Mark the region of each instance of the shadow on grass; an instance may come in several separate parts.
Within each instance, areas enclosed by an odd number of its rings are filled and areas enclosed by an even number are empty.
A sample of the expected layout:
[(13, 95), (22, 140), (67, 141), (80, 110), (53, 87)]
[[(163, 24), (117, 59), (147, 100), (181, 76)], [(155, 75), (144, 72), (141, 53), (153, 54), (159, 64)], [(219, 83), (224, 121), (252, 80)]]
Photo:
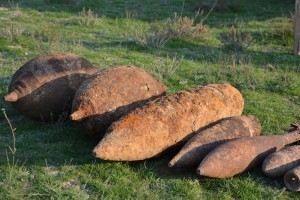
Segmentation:
[[(73, 164), (80, 164), (91, 163), (95, 160), (92, 156), (91, 152), (93, 148), (98, 142), (90, 139), (85, 136), (77, 125), (69, 121), (53, 122), (48, 123), (40, 121), (35, 121), (24, 116), (12, 107), (10, 103), (4, 102), (3, 97), (5, 95), (3, 91), (0, 95), (0, 109), (4, 108), (7, 115), (15, 131), (16, 137), (16, 145), (17, 151), (15, 157), (20, 165), (28, 166), (32, 165), (45, 166), (46, 162), (50, 165), (62, 165), (72, 160)], [(7, 164), (7, 156), (12, 156), (8, 148), (13, 146), (13, 137), (8, 123), (3, 114), (2, 110), (0, 110), (0, 138), (5, 138), (5, 140), (0, 139), (0, 164)], [(5, 77), (0, 79), (1, 80), (7, 78)]]
[(230, 64), (234, 62), (240, 63), (239, 58), (248, 58), (248, 61), (239, 64), (251, 64), (254, 66), (253, 67), (266, 69), (269, 70), (274, 70), (279, 69), (285, 71), (291, 71), (299, 73), (299, 69), (300, 61), (298, 56), (293, 55), (293, 49), (288, 47), (283, 49), (282, 48), (270, 47), (267, 51), (251, 50), (250, 49), (244, 52), (235, 51), (229, 50), (221, 46), (220, 47), (216, 47), (205, 45), (205, 41), (201, 39), (197, 41), (193, 41), (182, 39), (175, 39), (171, 41), (164, 47), (160, 49), (149, 48), (140, 46), (133, 41), (129, 41), (124, 38), (117, 38), (113, 40), (114, 41), (101, 43), (84, 41), (83, 44), (84, 47), (91, 50), (96, 50), (100, 48), (122, 48), (127, 49), (131, 51), (142, 52), (145, 54), (153, 55), (158, 58), (165, 58), (168, 56), (173, 56), (175, 55), (179, 58), (183, 57), (185, 59), (193, 61), (198, 61), (213, 65), (218, 64)]

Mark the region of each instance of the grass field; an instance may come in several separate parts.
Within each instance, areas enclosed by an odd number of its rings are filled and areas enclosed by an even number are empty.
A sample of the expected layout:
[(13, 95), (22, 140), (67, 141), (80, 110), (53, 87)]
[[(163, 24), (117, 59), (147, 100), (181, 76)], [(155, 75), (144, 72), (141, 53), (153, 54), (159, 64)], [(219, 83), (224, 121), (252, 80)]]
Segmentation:
[[(161, 47), (155, 48), (149, 43), (141, 45), (137, 37), (146, 37), (153, 24), (163, 24), (176, 13), (180, 16), (193, 18), (201, 1), (205, 4), (210, 1), (188, 0), (148, 0), (144, 1), (132, 0), (128, 1), (114, 0), (89, 0), (85, 1), (75, 0), (58, 1), (52, 0), (14, 0), (2, 1), (0, 11), (0, 108), (4, 108), (15, 130), (15, 140), (16, 152), (12, 153), (9, 148), (14, 146), (13, 136), (4, 115), (0, 112), (0, 199), (300, 199), (299, 194), (287, 191), (282, 178), (272, 179), (264, 176), (259, 167), (247, 173), (228, 179), (213, 179), (197, 176), (195, 169), (169, 169), (167, 165), (173, 154), (138, 162), (111, 162), (95, 159), (90, 152), (98, 142), (85, 137), (80, 128), (70, 122), (43, 123), (31, 120), (21, 115), (8, 104), (3, 101), (3, 97), (7, 92), (8, 85), (14, 72), (27, 61), (39, 55), (54, 52), (72, 52), (83, 56), (100, 68), (116, 65), (128, 64), (141, 67), (163, 81), (168, 87), (168, 93), (211, 83), (230, 83), (240, 90), (245, 100), (245, 108), (243, 114), (253, 114), (262, 122), (262, 135), (282, 134), (289, 129), (290, 122), (300, 122), (300, 58), (293, 55), (293, 34), (292, 15), (295, 2), (291, 0), (245, 1), (224, 1), (224, 10), (209, 12), (209, 6), (196, 18), (195, 23), (203, 22), (207, 27), (207, 31), (198, 37), (172, 37)], [(253, 42), (246, 50), (231, 49), (221, 44), (220, 34), (229, 32), (232, 26), (250, 34)]]

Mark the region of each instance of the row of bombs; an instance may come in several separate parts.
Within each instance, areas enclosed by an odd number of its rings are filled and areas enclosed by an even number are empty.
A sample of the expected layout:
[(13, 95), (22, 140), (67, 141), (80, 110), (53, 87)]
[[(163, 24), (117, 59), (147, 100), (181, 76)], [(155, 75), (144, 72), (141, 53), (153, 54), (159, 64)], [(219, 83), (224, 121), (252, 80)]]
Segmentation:
[(36, 58), (28, 62), (16, 71), (8, 88), (9, 93), (4, 97), (5, 101), (9, 102), (24, 115), (33, 119), (45, 121), (54, 121), (68, 113), (70, 119), (79, 123), (87, 135), (100, 141), (93, 151), (95, 157), (107, 160), (126, 161), (144, 160), (162, 154), (168, 149), (181, 147), (186, 144), (169, 163), (169, 167), (181, 167), (199, 165), (197, 170), (198, 174), (209, 177), (224, 178), (234, 176), (250, 169), (262, 162), (265, 157), (290, 143), (300, 140), (299, 125), (294, 125), (291, 132), (284, 135), (259, 136), (261, 127), (259, 121), (253, 116), (241, 116), (244, 106), (244, 99), (238, 90), (229, 84), (211, 84), (202, 86), (168, 95), (165, 95), (165, 85), (141, 69), (131, 66), (119, 66), (106, 68), (100, 70), (85, 59), (77, 55), (69, 53), (52, 54)]

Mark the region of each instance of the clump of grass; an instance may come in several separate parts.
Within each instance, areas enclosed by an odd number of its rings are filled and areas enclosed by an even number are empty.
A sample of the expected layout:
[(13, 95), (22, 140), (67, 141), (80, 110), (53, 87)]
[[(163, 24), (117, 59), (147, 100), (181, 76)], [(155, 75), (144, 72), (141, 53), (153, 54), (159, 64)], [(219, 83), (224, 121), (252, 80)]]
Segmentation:
[(133, 36), (133, 40), (139, 45), (145, 47), (149, 47), (156, 48), (158, 49), (163, 47), (169, 41), (174, 38), (174, 34), (169, 31), (170, 21), (168, 20), (163, 24), (157, 22), (151, 23), (149, 28), (147, 30), (143, 31), (138, 30), (134, 31)]
[(84, 6), (81, 12), (79, 12), (79, 19), (78, 21), (79, 25), (90, 26), (98, 25), (97, 24), (99, 20), (98, 19), (97, 13), (96, 15), (90, 8), (86, 11), (85, 7)]
[(20, 12), (19, 4), (19, 0), (7, 0), (5, 4), (4, 2), (4, 5), (9, 7), (14, 10), (19, 10)]
[(287, 24), (285, 19), (279, 26), (275, 26), (275, 28), (272, 32), (273, 39), (279, 41), (280, 45), (287, 46), (293, 46), (294, 40), (295, 19), (295, 18), (294, 14), (293, 16), (292, 14), (291, 17), (287, 19)]
[(144, 47), (162, 48), (167, 42), (175, 38), (193, 39), (203, 37), (208, 30), (208, 26), (204, 24), (204, 18), (197, 23), (196, 24), (196, 19), (199, 15), (198, 11), (197, 14), (192, 18), (185, 16), (180, 16), (175, 13), (172, 19), (169, 18), (163, 22), (155, 22), (151, 23), (149, 28), (145, 31), (135, 31), (133, 36), (136, 43)]
[(24, 28), (23, 28), (12, 22), (8, 25), (7, 25), (0, 29), (0, 37), (14, 41), (18, 39), (19, 37), (23, 35), (24, 32)]
[(199, 15), (199, 12), (197, 12), (195, 16), (192, 18), (190, 18), (186, 16), (181, 16), (176, 13), (175, 13), (173, 18), (172, 20), (170, 32), (172, 32), (175, 38), (182, 38), (193, 39), (201, 37), (208, 31), (208, 26), (206, 25), (204, 25), (204, 20), (203, 18), (200, 22), (196, 23), (196, 19)]
[(199, 4), (197, 6), (197, 11), (198, 9), (205, 10), (210, 10), (212, 9), (216, 11), (223, 12), (234, 10), (238, 10), (241, 6), (238, 0), (213, 0), (215, 1), (209, 0), (200, 0)]
[(220, 39), (224, 47), (231, 49), (235, 51), (245, 51), (251, 44), (253, 40), (251, 34), (247, 32), (242, 31), (238, 28), (236, 28), (233, 26), (232, 26), (229, 32), (220, 34)]
[(39, 30), (36, 30), (33, 34), (32, 32), (32, 37), (34, 40), (35, 46), (38, 52), (39, 52), (42, 54), (55, 53), (53, 52), (64, 51), (66, 48), (66, 46), (62, 39), (62, 34), (59, 32), (54, 30), (54, 28), (52, 27), (53, 28), (46, 26)]
[(172, 77), (172, 76), (181, 66), (183, 61), (183, 57), (179, 57), (176, 55), (175, 55), (172, 57), (171, 58), (168, 54), (167, 57), (164, 59), (159, 59), (157, 62), (157, 63), (154, 68), (151, 69), (152, 73), (161, 80), (165, 80), (168, 78)]

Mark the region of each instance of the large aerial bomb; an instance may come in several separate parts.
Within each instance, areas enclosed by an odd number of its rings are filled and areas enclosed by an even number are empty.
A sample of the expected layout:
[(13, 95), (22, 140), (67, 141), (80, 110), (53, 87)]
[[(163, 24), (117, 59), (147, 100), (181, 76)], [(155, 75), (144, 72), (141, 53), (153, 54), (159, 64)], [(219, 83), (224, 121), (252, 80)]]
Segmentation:
[(300, 127), (295, 125), (293, 131), (284, 135), (257, 136), (253, 137), (245, 137), (236, 139), (223, 144), (219, 146), (209, 153), (200, 164), (197, 170), (197, 173), (203, 176), (218, 178), (227, 178), (244, 172), (251, 169), (260, 163), (270, 154), (280, 149), (286, 145), (300, 140)]
[(277, 177), (282, 176), (295, 167), (299, 165), (300, 165), (300, 145), (293, 145), (295, 146), (290, 146), (277, 152), (270, 154), (264, 161), (262, 167), (263, 172), (268, 176), (273, 177)]
[(61, 54), (54, 54), (38, 57), (28, 62), (19, 69), (16, 72), (13, 77), (8, 89), (9, 93), (4, 97), (5, 101), (9, 102), (19, 111), (26, 116), (38, 120), (49, 121), (56, 120), (64, 113), (66, 118), (68, 112), (70, 112), (72, 101), (75, 93), (77, 89), (86, 78), (97, 71), (99, 70), (85, 59), (74, 54), (68, 53)]
[(249, 115), (250, 116), (239, 116), (227, 118), (222, 120), (218, 123), (200, 132), (196, 132), (195, 136), (190, 139), (180, 151), (169, 163), (169, 167), (189, 167), (198, 166), (205, 156), (212, 150), (221, 144), (231, 139), (248, 136), (259, 136), (261, 129), (261, 125), (258, 119), (253, 116)]
[(112, 122), (117, 120), (137, 107), (141, 106), (146, 102), (154, 99), (165, 94), (165, 87), (163, 83), (159, 81), (143, 70), (132, 66), (117, 66), (104, 69), (101, 70), (83, 82), (77, 91), (74, 98), (72, 108), (72, 113), (70, 116), (70, 120), (78, 121), (83, 127), (87, 135), (97, 138), (102, 138), (105, 132)]
[(97, 157), (106, 160), (130, 161), (139, 160), (143, 160), (157, 155), (172, 146), (186, 141), (192, 136), (194, 132), (214, 122), (223, 118), (240, 115), (243, 111), (244, 103), (242, 96), (238, 90), (228, 84), (213, 84), (205, 86), (198, 87), (159, 98), (146, 104), (145, 106), (138, 108), (111, 125), (104, 137), (92, 152)]

